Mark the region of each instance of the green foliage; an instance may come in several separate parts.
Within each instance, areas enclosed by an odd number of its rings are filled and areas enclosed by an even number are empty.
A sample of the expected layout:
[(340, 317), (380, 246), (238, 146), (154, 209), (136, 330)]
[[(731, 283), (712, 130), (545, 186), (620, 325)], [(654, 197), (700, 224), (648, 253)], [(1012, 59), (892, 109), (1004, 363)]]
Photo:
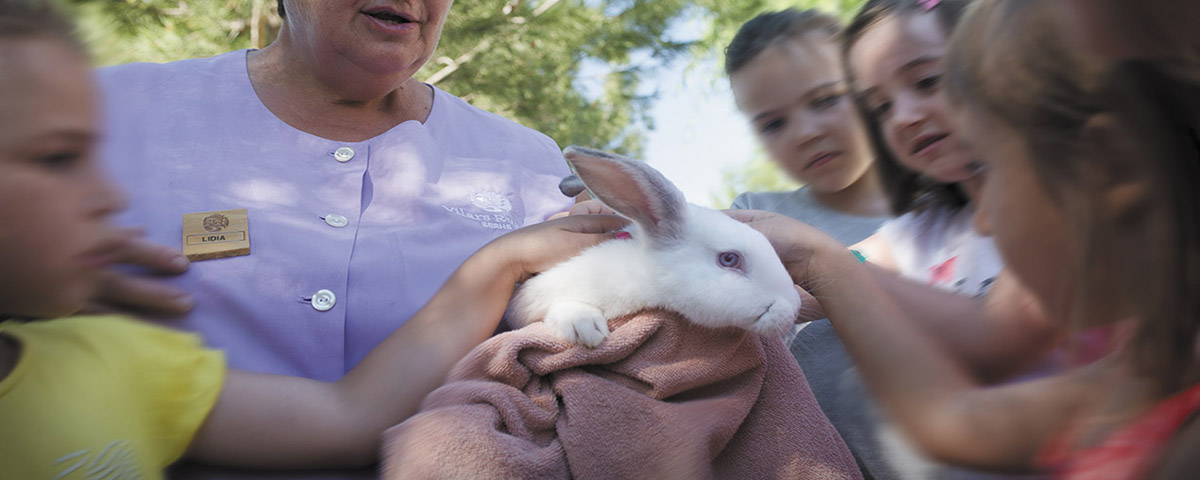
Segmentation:
[(761, 150), (756, 153), (754, 158), (735, 168), (725, 169), (722, 173), (722, 181), (721, 190), (710, 195), (710, 204), (715, 208), (728, 208), (739, 193), (745, 192), (788, 191), (800, 188), (800, 184), (792, 180), (773, 162), (772, 163)]
[(273, 0), (59, 0), (78, 15), (81, 33), (99, 65), (107, 65), (134, 62), (163, 62), (187, 58), (204, 57), (236, 49), (264, 47), (275, 35), (280, 25)]
[(760, 13), (782, 10), (787, 8), (806, 9), (816, 9), (838, 17), (844, 22), (848, 22), (867, 0), (745, 0), (732, 2), (723, 0), (697, 0), (696, 4), (712, 13), (712, 23), (702, 40), (696, 43), (696, 52), (700, 55), (709, 55), (723, 58), (724, 47), (730, 42), (740, 26)]
[[(682, 0), (544, 0), (540, 2), (513, 0), (503, 3), (492, 0), (458, 0), (453, 7), (437, 56), (418, 75), (484, 109), (518, 120), (549, 135), (562, 145), (575, 144), (613, 150), (636, 156), (642, 152), (644, 135), (630, 127), (636, 123), (650, 124), (646, 114), (653, 98), (637, 93), (648, 68), (638, 61), (659, 64), (685, 51), (689, 45), (666, 40), (665, 30), (689, 3)], [(603, 66), (586, 70), (585, 65)]]

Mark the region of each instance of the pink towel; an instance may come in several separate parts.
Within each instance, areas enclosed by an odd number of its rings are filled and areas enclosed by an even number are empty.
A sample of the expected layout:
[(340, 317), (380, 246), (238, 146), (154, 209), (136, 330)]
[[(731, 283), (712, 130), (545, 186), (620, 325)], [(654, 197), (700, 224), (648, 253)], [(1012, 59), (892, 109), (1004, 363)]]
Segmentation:
[(524, 479), (705, 479), (842, 479), (862, 478), (845, 444), (819, 408), (800, 369), (779, 339), (761, 337), (735, 328), (711, 329), (695, 326), (673, 312), (649, 311), (610, 321), (613, 334), (596, 349), (576, 346), (557, 337), (541, 322), (488, 339), (457, 364), (444, 385), (426, 397), (421, 412), (385, 433), (383, 474), (385, 478)]

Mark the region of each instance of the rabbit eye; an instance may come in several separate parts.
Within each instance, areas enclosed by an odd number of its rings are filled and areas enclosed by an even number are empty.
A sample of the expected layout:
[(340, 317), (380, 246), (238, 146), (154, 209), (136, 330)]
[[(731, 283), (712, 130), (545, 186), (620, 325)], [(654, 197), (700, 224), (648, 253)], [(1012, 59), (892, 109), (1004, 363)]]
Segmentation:
[(742, 257), (740, 253), (733, 251), (719, 253), (717, 259), (719, 265), (725, 268), (741, 269), (742, 265)]

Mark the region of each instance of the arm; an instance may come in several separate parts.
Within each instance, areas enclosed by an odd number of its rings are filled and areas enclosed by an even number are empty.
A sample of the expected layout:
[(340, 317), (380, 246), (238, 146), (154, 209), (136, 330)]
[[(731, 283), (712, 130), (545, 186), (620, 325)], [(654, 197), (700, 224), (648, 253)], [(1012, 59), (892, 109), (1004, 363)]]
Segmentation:
[(868, 265), (869, 276), (894, 305), (931, 337), (976, 378), (986, 383), (1000, 381), (1023, 370), (1042, 358), (1062, 340), (1063, 330), (1047, 320), (1036, 301), (1015, 278), (1003, 271), (984, 298), (975, 298), (944, 291), (903, 278), (882, 268)]
[(195, 438), (188, 455), (196, 460), (233, 466), (271, 468), (311, 468), (370, 464), (376, 459), (382, 432), (415, 413), (424, 397), (443, 382), (445, 376), (458, 360), (493, 333), (518, 282), (612, 236), (608, 233), (625, 225), (620, 217), (593, 215), (572, 217), (519, 229), (490, 242), (465, 261), (426, 305), (371, 352), (366, 359), (339, 381), (332, 384), (297, 378), (232, 371), (214, 409)]
[[(830, 318), (873, 394), (910, 437), (930, 456), (944, 462), (973, 467), (1018, 470), (1033, 469), (1036, 451), (1067, 424), (1091, 391), (1091, 371), (1037, 381), (987, 388), (965, 368), (960, 358), (945, 347), (945, 340), (931, 336), (928, 329), (917, 328), (876, 282), (870, 268), (844, 257), (815, 268), (842, 283), (855, 285), (856, 295), (831, 294), (819, 286), (813, 293), (823, 300)], [(860, 301), (877, 295), (880, 302)]]
[(820, 301), (874, 395), (907, 432), (929, 454), (941, 460), (959, 464), (997, 468), (1029, 468), (1036, 449), (1076, 411), (1089, 392), (1090, 372), (995, 388), (985, 388), (924, 328), (916, 328), (904, 311), (877, 279), (876, 269), (858, 262), (841, 244), (814, 229), (786, 217), (758, 212), (731, 212), (734, 217), (746, 222), (767, 236), (797, 283), (805, 284)]
[[(955, 359), (961, 362), (973, 377), (985, 383), (1000, 381), (1022, 371), (1042, 358), (1062, 341), (1063, 330), (1047, 321), (1036, 301), (1015, 278), (1006, 272), (1001, 273), (985, 297), (974, 298), (942, 290), (904, 278), (895, 273), (898, 268), (882, 235), (878, 233), (852, 247), (865, 253), (869, 260), (868, 269), (871, 277), (886, 296), (918, 327), (927, 333)], [(806, 310), (806, 321), (826, 317), (823, 307), (812, 311)], [(815, 288), (822, 278), (818, 276), (805, 278), (810, 281), (804, 288)], [(840, 295), (854, 294), (854, 285), (843, 285), (851, 290), (835, 293)]]

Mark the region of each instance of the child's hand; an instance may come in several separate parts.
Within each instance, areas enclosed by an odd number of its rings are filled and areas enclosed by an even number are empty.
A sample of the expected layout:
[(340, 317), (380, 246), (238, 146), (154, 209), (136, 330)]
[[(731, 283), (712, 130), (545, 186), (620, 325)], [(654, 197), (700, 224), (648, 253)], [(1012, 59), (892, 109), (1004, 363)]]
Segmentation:
[(85, 313), (132, 311), (138, 313), (159, 316), (180, 316), (190, 311), (194, 304), (191, 295), (160, 280), (156, 277), (180, 275), (188, 269), (189, 262), (178, 250), (152, 243), (142, 238), (143, 233), (140, 229), (128, 228), (124, 237), (128, 240), (116, 253), (115, 263), (119, 265), (132, 266), (146, 273), (140, 274), (111, 268), (101, 276), (96, 296), (84, 309)]
[(799, 272), (806, 272), (813, 267), (813, 261), (826, 254), (850, 256), (845, 247), (831, 237), (804, 223), (787, 216), (771, 212), (752, 210), (723, 210), (725, 214), (748, 225), (763, 234), (768, 240), (794, 279), (806, 279), (810, 277), (806, 274), (797, 276)]
[(522, 282), (530, 277), (574, 256), (587, 248), (615, 237), (616, 232), (628, 224), (628, 220), (615, 215), (573, 215), (525, 227), (497, 238), (481, 249), (476, 255), (504, 265), (512, 274), (516, 282)]

